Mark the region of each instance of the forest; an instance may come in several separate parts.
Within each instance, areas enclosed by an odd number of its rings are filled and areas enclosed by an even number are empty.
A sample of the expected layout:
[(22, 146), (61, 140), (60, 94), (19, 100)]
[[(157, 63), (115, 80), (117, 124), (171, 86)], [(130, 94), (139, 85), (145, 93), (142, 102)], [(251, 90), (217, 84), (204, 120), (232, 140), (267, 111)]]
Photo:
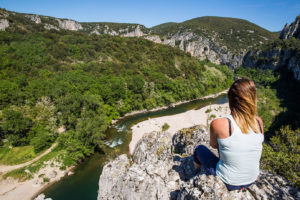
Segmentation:
[[(97, 149), (101, 149), (104, 145), (105, 136), (104, 132), (113, 119), (117, 119), (125, 114), (135, 110), (150, 109), (180, 101), (195, 99), (205, 95), (218, 92), (228, 88), (233, 81), (233, 72), (226, 66), (216, 65), (206, 61), (199, 61), (181, 50), (164, 45), (157, 44), (141, 38), (128, 38), (104, 35), (89, 35), (84, 33), (67, 31), (45, 30), (37, 32), (29, 32), (16, 29), (9, 31), (0, 31), (0, 135), (1, 139), (0, 156), (0, 164), (17, 164), (31, 159), (56, 142), (58, 143), (56, 150), (66, 166), (73, 164), (92, 154)], [(15, 161), (9, 160), (7, 155), (12, 155), (12, 146), (15, 151)], [(67, 130), (63, 133), (59, 133), (57, 129), (63, 128)], [(27, 152), (25, 157), (23, 152)]]

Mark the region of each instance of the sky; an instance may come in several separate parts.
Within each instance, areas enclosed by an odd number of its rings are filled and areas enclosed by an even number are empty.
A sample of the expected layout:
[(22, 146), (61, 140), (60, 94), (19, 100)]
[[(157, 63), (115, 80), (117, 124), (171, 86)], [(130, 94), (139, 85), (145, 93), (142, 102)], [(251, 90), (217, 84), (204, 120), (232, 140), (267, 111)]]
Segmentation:
[(138, 23), (150, 27), (168, 22), (182, 22), (194, 18), (204, 16), (212, 16), (229, 17), (245, 19), (262, 27), (270, 31), (280, 31), (286, 23), (290, 23), (294, 21), (296, 16), (300, 14), (300, 0), (204, 0), (124, 0), (0, 0), (0, 7), (10, 11), (25, 13), (30, 13), (62, 18), (72, 19), (81, 22), (107, 22)]

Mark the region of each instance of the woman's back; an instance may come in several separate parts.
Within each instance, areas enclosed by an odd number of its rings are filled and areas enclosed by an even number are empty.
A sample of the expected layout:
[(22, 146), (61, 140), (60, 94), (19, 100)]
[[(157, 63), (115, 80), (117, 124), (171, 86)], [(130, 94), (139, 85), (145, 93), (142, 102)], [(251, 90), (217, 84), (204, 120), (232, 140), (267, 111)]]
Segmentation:
[(233, 130), (232, 135), (223, 139), (219, 138), (217, 139), (220, 156), (220, 159), (217, 165), (216, 170), (216, 174), (226, 183), (232, 185), (242, 185), (249, 184), (255, 181), (259, 173), (259, 162), (261, 157), (262, 149), (262, 144), (264, 137), (262, 133), (256, 133), (251, 129), (247, 134), (243, 133), (231, 115), (227, 117), (231, 120), (232, 127), (229, 128)]
[(257, 103), (256, 88), (254, 82), (248, 79), (243, 78), (235, 81), (231, 86), (228, 92), (229, 107), (231, 114), (228, 118), (221, 118), (213, 120), (210, 127), (210, 146), (219, 149), (220, 158), (216, 157), (211, 151), (201, 144), (195, 149), (194, 158), (195, 167), (199, 168), (202, 164), (207, 172), (207, 174), (218, 175), (226, 185), (229, 190), (241, 189), (250, 186), (256, 179), (259, 173), (259, 166), (262, 150), (262, 143), (264, 139), (263, 132), (263, 124), (261, 119), (257, 115)]

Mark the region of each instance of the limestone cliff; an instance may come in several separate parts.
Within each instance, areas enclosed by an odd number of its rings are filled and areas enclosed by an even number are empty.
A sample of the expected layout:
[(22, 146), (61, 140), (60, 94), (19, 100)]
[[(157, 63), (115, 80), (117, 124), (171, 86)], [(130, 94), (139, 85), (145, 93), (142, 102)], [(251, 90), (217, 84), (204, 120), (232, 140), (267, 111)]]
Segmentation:
[[(247, 51), (258, 45), (264, 44), (276, 38), (276, 35), (248, 21), (234, 18), (216, 17), (207, 16), (205, 17), (200, 17), (178, 23), (166, 23), (150, 28), (152, 35), (159, 35), (162, 44), (166, 44), (180, 48), (182, 50), (190, 53), (201, 60), (207, 59), (216, 64), (225, 64), (232, 68), (239, 67), (242, 63), (243, 58)], [(153, 41), (160, 42), (156, 36), (156, 38), (152, 37)]]
[(242, 50), (239, 54), (235, 54), (229, 51), (226, 46), (221, 46), (217, 41), (212, 41), (204, 36), (200, 36), (191, 32), (187, 32), (179, 33), (179, 32), (169, 37), (165, 37), (164, 36), (162, 40), (158, 35), (153, 35), (147, 36), (144, 38), (154, 42), (169, 45), (173, 47), (178, 47), (182, 50), (201, 60), (207, 59), (216, 64), (225, 64), (232, 68), (239, 67), (242, 63), (243, 57), (246, 52)]
[(41, 22), (41, 18), (37, 15), (25, 15), (25, 17), (29, 18), (29, 19), (37, 24), (40, 24)]
[(263, 50), (249, 51), (244, 58), (243, 62), (243, 66), (248, 67), (255, 67), (263, 69), (268, 69), (275, 70), (281, 68), (284, 70), (286, 69), (290, 71), (295, 80), (300, 81), (300, 55), (297, 49), (292, 48), (290, 49), (278, 46), (274, 46), (274, 47)]
[(140, 37), (145, 35), (149, 32), (146, 27), (143, 26), (138, 24), (115, 23), (82, 23), (84, 29), (83, 31), (88, 33), (91, 34), (95, 34), (99, 35), (102, 34), (106, 34), (114, 36), (133, 37)]
[(299, 191), (289, 185), (286, 179), (279, 176), (271, 174), (266, 171), (261, 171), (258, 179), (255, 184), (248, 188), (245, 192), (239, 191), (233, 191), (229, 192), (224, 184), (218, 177), (205, 175), (203, 171), (198, 171), (193, 168), (193, 160), (191, 156), (195, 147), (200, 144), (208, 145), (208, 134), (205, 128), (201, 127), (193, 127), (189, 129), (184, 129), (172, 136), (168, 133), (153, 132), (145, 135), (138, 144), (131, 158), (128, 158), (125, 154), (110, 162), (105, 165), (99, 181), (99, 187), (98, 200), (115, 199), (126, 199), (130, 200), (147, 199), (172, 199), (176, 200), (191, 199), (274, 199), (299, 199), (300, 195)]
[(8, 26), (9, 28), (9, 24), (8, 20), (4, 19), (0, 19), (0, 30), (5, 30)]
[(260, 46), (254, 50), (248, 52), (245, 56), (243, 60), (243, 66), (248, 67), (253, 67), (265, 69), (277, 70), (286, 71), (290, 71), (295, 80), (300, 81), (300, 20), (300, 16), (298, 16), (294, 22), (290, 26), (286, 25), (283, 29), (280, 35), (280, 39), (274, 41), (268, 44)]
[(281, 40), (282, 39), (290, 39), (288, 38), (294, 37), (300, 39), (300, 15), (298, 16), (297, 16), (294, 22), (289, 25), (287, 23), (281, 32), (280, 35)]

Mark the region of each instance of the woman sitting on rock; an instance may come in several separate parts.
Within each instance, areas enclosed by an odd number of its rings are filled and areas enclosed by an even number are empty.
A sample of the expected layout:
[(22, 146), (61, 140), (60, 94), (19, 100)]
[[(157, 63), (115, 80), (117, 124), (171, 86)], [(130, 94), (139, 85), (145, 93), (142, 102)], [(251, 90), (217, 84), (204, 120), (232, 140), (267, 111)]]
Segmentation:
[(259, 166), (262, 150), (262, 144), (264, 140), (263, 129), (263, 123), (260, 117), (257, 116), (257, 103), (256, 88), (253, 81), (244, 78), (236, 80), (230, 88), (228, 92), (229, 105), (231, 112), (231, 114), (225, 118), (216, 119), (211, 122), (210, 129), (210, 146), (218, 149), (220, 159), (216, 156), (205, 146), (201, 145), (196, 148), (194, 154), (194, 161), (195, 167), (199, 169), (201, 165), (205, 170), (207, 175), (217, 175), (226, 185), (228, 190), (238, 190), (246, 188), (255, 182), (259, 173)]

